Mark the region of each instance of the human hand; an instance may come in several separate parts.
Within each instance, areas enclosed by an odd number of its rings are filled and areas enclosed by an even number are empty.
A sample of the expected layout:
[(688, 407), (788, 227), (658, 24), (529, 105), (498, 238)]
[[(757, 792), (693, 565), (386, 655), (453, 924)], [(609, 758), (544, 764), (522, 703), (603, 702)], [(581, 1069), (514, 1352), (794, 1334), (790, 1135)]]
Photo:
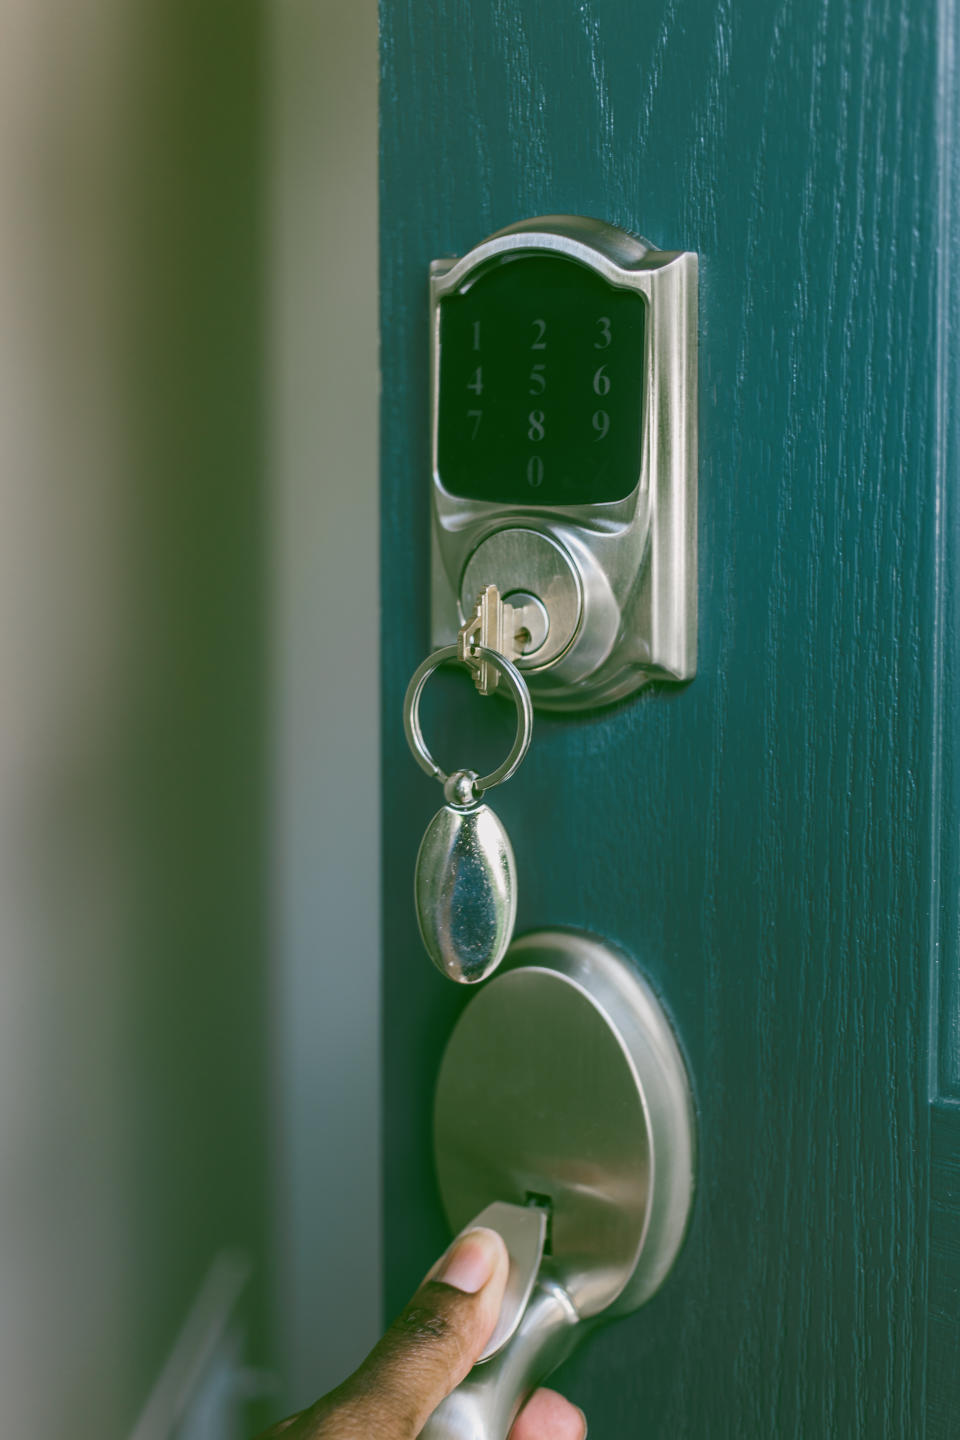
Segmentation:
[[(503, 1239), (492, 1229), (477, 1228), (462, 1234), (428, 1275), (411, 1300), (358, 1369), (348, 1379), (309, 1408), (270, 1427), (257, 1440), (396, 1440), (414, 1440), (439, 1402), (465, 1378), (492, 1333), (501, 1307), (509, 1266)], [(583, 1413), (554, 1391), (539, 1388), (526, 1402), (511, 1430), (509, 1440), (585, 1440), (587, 1428)]]

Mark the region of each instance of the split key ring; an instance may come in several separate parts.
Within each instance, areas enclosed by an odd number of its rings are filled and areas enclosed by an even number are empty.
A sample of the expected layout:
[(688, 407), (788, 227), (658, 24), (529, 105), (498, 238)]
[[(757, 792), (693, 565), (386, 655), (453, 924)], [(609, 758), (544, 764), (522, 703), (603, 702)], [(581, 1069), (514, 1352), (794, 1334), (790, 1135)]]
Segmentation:
[[(514, 663), (498, 652), (476, 644), (471, 651), (471, 658), (487, 662), (495, 668), (505, 682), (517, 708), (517, 730), (513, 745), (507, 757), (498, 768), (472, 782), (475, 797), (510, 778), (517, 770), (528, 750), (533, 732), (533, 706), (529, 690), (522, 675)], [(423, 770), (445, 786), (450, 778), (434, 760), (424, 740), (419, 717), (420, 700), (426, 682), (438, 667), (446, 662), (461, 659), (458, 646), (454, 644), (439, 649), (425, 659), (413, 674), (404, 699), (404, 730), (412, 753)]]

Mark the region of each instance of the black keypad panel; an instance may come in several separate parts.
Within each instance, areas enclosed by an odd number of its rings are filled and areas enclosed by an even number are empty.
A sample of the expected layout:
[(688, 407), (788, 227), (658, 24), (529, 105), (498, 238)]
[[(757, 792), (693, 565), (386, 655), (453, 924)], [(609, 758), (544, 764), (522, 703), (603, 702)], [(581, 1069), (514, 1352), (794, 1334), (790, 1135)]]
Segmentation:
[(610, 286), (599, 274), (574, 260), (560, 256), (522, 255), (495, 264), (464, 292), (448, 296), (439, 303), (441, 356), (438, 433), (438, 469), (443, 487), (458, 497), (512, 504), (572, 505), (623, 500), (637, 485), (640, 469), (644, 348), (645, 300), (638, 293)]

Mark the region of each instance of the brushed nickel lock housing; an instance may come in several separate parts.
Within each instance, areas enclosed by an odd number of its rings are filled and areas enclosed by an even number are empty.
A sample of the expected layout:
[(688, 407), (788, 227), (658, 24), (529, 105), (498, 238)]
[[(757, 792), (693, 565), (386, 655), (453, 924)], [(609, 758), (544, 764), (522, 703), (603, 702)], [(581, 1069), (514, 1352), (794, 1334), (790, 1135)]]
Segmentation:
[(574, 216), (545, 216), (502, 229), (458, 259), (435, 260), (431, 267), (432, 525), (432, 638), (435, 648), (451, 644), (485, 587), (493, 584), (513, 611), (514, 657), (538, 708), (573, 711), (617, 700), (654, 679), (688, 681), (696, 669), (697, 256), (691, 252), (657, 250), (644, 240), (600, 221)]
[(505, 1440), (524, 1399), (598, 1323), (628, 1314), (647, 1302), (665, 1282), (683, 1245), (693, 1202), (696, 1167), (694, 1106), (688, 1072), (668, 1020), (653, 990), (619, 951), (596, 937), (572, 930), (554, 929), (528, 933), (512, 944), (502, 971), (477, 993), (460, 1017), (447, 1046), (437, 1082), (434, 1117), (435, 1160), (441, 1199), (454, 1234), (473, 1221), (499, 1230), (510, 1255), (509, 1280), (497, 1327), (477, 1365), (427, 1421), (422, 1440)]

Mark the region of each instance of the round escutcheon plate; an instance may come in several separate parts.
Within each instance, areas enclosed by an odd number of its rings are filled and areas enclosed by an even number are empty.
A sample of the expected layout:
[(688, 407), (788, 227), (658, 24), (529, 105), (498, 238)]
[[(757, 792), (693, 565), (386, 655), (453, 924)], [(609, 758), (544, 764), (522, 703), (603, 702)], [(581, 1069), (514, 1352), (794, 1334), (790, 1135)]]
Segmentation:
[(456, 1233), (492, 1201), (549, 1204), (549, 1265), (582, 1317), (624, 1313), (644, 1303), (665, 1280), (683, 1241), (693, 1196), (695, 1157), (693, 1103), (685, 1065), (665, 1013), (652, 990), (621, 953), (593, 936), (559, 929), (531, 933), (513, 942), (502, 970), (469, 1003), (450, 1037), (438, 1080), (435, 1109), (435, 1150), (439, 1184), (448, 1219)]

